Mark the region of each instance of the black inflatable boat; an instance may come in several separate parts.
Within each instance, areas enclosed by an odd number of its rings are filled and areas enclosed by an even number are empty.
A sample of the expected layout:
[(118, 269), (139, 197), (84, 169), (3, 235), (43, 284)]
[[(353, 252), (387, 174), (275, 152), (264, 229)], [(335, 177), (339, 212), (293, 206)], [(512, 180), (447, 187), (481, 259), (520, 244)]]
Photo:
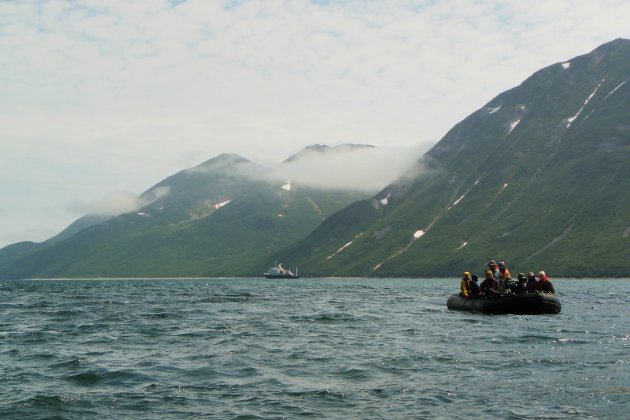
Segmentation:
[(447, 301), (447, 307), (452, 310), (476, 311), (491, 314), (555, 314), (559, 313), (561, 309), (561, 305), (556, 295), (550, 293), (530, 292), (525, 293), (498, 295), (481, 298), (465, 298), (457, 294), (450, 296)]

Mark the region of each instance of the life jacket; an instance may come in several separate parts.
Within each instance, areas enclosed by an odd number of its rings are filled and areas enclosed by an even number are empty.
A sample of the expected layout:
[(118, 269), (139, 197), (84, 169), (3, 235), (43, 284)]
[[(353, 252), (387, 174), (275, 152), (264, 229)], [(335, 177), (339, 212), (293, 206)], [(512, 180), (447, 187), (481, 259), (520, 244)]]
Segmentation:
[(469, 281), (465, 278), (463, 278), (460, 283), (460, 295), (464, 297), (469, 297), (468, 282)]
[(483, 290), (496, 290), (497, 287), (497, 283), (494, 277), (486, 277), (482, 283), (481, 288)]

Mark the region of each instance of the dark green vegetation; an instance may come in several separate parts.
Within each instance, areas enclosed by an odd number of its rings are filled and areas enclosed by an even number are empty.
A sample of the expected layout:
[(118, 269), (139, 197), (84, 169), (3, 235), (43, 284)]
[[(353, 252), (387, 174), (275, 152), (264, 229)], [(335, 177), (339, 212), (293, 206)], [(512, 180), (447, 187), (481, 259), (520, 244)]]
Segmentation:
[[(41, 244), (23, 243), (12, 245), (0, 251), (0, 276), (16, 278), (39, 277), (160, 277), (224, 275), (238, 274), (254, 256), (269, 252), (301, 238), (309, 233), (329, 215), (355, 201), (366, 197), (366, 193), (354, 191), (324, 190), (291, 185), (290, 191), (281, 187), (286, 182), (269, 180), (267, 169), (238, 156), (225, 154), (165, 179), (139, 197), (146, 205), (134, 212), (110, 218), (85, 217), (81, 219), (56, 237)], [(256, 271), (262, 274), (266, 264)]]
[[(599, 47), (589, 54), (570, 60), (570, 65), (558, 63), (537, 72), (519, 86), (501, 94), (451, 129), (445, 136), (418, 164), (418, 169), (429, 167), (421, 175), (408, 177), (388, 187), (372, 199), (358, 202), (327, 219), (318, 229), (296, 244), (274, 255), (300, 266), (302, 272), (317, 275), (406, 276), (448, 276), (468, 270), (480, 272), (488, 258), (504, 259), (513, 272), (546, 269), (554, 276), (607, 276), (628, 277), (630, 273), (630, 80), (630, 41), (619, 39)], [(330, 257), (351, 240), (351, 245)], [(389, 195), (387, 205), (380, 202)]]
[[(275, 260), (299, 267), (302, 274), (320, 276), (448, 276), (465, 271), (480, 272), (487, 258), (506, 260), (512, 272), (546, 269), (551, 276), (624, 277), (630, 276), (630, 41), (619, 39), (604, 45), (586, 55), (541, 69), (517, 87), (503, 93), (455, 126), (402, 178), (369, 200), (357, 192), (324, 190), (295, 186), (289, 192), (280, 188), (281, 184), (262, 181), (265, 169), (234, 155), (224, 155), (162, 181), (142, 196), (149, 203), (141, 211), (112, 218), (102, 223), (91, 220), (87, 227), (39, 244), (15, 244), (0, 251), (0, 277), (156, 276), (205, 276), (258, 275)], [(229, 205), (216, 209), (214, 205), (229, 201)]]

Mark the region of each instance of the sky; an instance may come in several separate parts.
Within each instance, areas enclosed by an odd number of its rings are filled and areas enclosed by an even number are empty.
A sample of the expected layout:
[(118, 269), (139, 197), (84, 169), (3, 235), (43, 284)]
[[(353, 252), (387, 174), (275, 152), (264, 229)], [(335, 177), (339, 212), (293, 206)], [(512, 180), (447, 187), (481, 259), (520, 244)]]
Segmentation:
[[(611, 0), (548, 0), (316, 1), (122, 0), (20, 1), (0, 0), (0, 247), (23, 240), (42, 241), (56, 234), (96, 203), (138, 195), (167, 176), (228, 151), (267, 166), (274, 166), (307, 145), (352, 143), (371, 144), (384, 152), (383, 166), (405, 169), (405, 165), (439, 140), (452, 126), (505, 90), (514, 87), (540, 68), (586, 53), (615, 38), (630, 38), (630, 1)], [(369, 173), (380, 172), (372, 154)], [(383, 184), (392, 172), (383, 170)]]

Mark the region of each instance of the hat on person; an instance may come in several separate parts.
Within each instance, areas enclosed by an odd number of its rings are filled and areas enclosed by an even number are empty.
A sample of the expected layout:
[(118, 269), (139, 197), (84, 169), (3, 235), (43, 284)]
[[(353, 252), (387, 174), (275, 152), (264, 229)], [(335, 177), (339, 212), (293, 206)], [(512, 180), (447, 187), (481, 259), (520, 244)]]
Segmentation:
[(464, 278), (470, 278), (470, 273), (468, 272), (464, 272), (463, 274)]
[(493, 260), (491, 260), (486, 264), (489, 266), (495, 266), (496, 264), (497, 263)]
[(524, 273), (518, 273), (517, 277), (519, 281), (523, 281), (526, 280), (526, 277)]
[(471, 277), (473, 281), (477, 281), (478, 280), (478, 276), (475, 274), (474, 273)]

